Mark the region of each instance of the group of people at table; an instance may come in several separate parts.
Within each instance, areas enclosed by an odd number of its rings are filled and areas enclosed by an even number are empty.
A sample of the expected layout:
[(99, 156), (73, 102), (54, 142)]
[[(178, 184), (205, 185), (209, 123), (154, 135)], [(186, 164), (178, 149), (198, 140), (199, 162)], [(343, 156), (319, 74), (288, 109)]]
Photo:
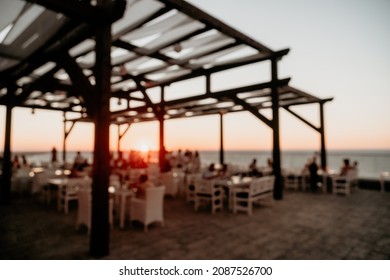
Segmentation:
[[(179, 150), (175, 153), (171, 152), (167, 152), (163, 167), (157, 172), (170, 172), (173, 170), (187, 174), (201, 173), (203, 179), (228, 179), (233, 175), (237, 175), (237, 171), (232, 169), (230, 165), (225, 164), (219, 165), (212, 163), (202, 170), (199, 152), (186, 150), (185, 152)], [(120, 178), (121, 183), (130, 181), (128, 170), (134, 168), (141, 168), (146, 170), (149, 164), (150, 154), (146, 160), (137, 152), (131, 152), (127, 161), (120, 152), (116, 158), (112, 157), (110, 164), (112, 174), (117, 174)], [(70, 168), (66, 173), (70, 178), (75, 177), (82, 177), (90, 175), (91, 170), (91, 166), (87, 159), (78, 151)], [(317, 163), (317, 154), (308, 159), (302, 170), (301, 174), (306, 175), (309, 179), (309, 184), (312, 191), (316, 191), (319, 178), (319, 174), (323, 173)], [(247, 171), (239, 171), (241, 177), (260, 177), (272, 174), (272, 160), (268, 158), (265, 166), (261, 168), (257, 166), (257, 160), (255, 157), (248, 167)], [(145, 187), (151, 187), (155, 185), (156, 180), (150, 180), (148, 174), (139, 174), (137, 178), (132, 178), (131, 184), (133, 189), (139, 189), (138, 194), (142, 196)], [(345, 158), (337, 175), (344, 176), (351, 170), (357, 170), (358, 164), (355, 160), (352, 165), (349, 159)], [(14, 172), (22, 168), (28, 169), (29, 166), (25, 156), (23, 154), (21, 161), (18, 156), (15, 156), (12, 164)], [(57, 163), (57, 153), (54, 147), (52, 153), (52, 163)], [(155, 179), (156, 176), (151, 176)]]
[[(132, 190), (132, 195), (141, 198), (145, 196), (145, 190), (160, 184), (159, 177), (161, 174), (170, 172), (177, 177), (177, 173), (181, 173), (184, 178), (189, 174), (200, 174), (203, 180), (231, 180), (232, 176), (237, 175), (248, 178), (272, 175), (272, 159), (267, 159), (267, 165), (259, 169), (256, 158), (253, 159), (246, 171), (237, 172), (236, 170), (232, 170), (231, 166), (226, 164), (218, 165), (212, 163), (202, 170), (198, 151), (184, 151), (179, 150), (175, 153), (167, 153), (165, 163), (161, 170), (156, 164), (153, 170), (149, 168), (150, 164), (142, 159), (143, 167), (147, 167), (140, 169), (131, 168), (131, 164), (126, 164), (121, 152), (116, 159), (113, 158), (111, 164), (111, 175), (117, 175), (117, 184), (116, 188)], [(81, 152), (77, 152), (70, 170), (66, 174), (64, 171), (61, 175), (70, 178), (85, 177), (90, 175), (91, 167), (86, 158), (82, 156)], [(308, 174), (311, 191), (316, 191), (319, 179), (319, 168), (316, 162), (316, 156), (312, 156), (302, 170), (302, 174)], [(351, 165), (349, 159), (345, 159), (338, 175), (346, 175), (348, 171), (357, 169), (357, 161)], [(13, 166), (16, 169), (28, 164), (24, 156), (21, 164)], [(53, 148), (52, 155), (52, 159), (53, 163), (57, 161), (56, 151)], [(139, 154), (132, 153), (132, 158), (138, 160), (133, 162), (139, 163)], [(185, 179), (180, 183), (189, 185)], [(129, 171), (137, 171), (135, 176)], [(179, 186), (184, 188), (184, 192), (188, 186)], [(20, 162), (15, 160), (16, 165)]]

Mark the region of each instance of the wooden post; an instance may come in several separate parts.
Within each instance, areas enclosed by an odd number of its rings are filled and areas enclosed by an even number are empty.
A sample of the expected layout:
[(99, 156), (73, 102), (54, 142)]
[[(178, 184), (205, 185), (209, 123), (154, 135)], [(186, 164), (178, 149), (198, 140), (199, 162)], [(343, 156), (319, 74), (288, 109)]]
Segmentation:
[(224, 112), (220, 112), (220, 164), (223, 165), (224, 163), (224, 146), (223, 129), (223, 118)]
[(11, 138), (12, 116), (12, 106), (6, 106), (6, 115), (5, 134), (3, 160), (2, 177), (1, 188), (0, 192), (1, 198), (1, 204), (9, 204), (10, 200), (11, 188), (12, 166), (11, 161)]
[(165, 110), (164, 105), (165, 93), (164, 86), (162, 86), (161, 89), (161, 99), (160, 103), (161, 105), (159, 109), (159, 115), (157, 116), (159, 121), (159, 162), (160, 170), (162, 171), (164, 167), (165, 163), (165, 137), (164, 122), (164, 118)]
[[(111, 70), (111, 59), (110, 55), (111, 47), (111, 24), (102, 22), (101, 24), (97, 24), (96, 31), (96, 44), (95, 48), (96, 56), (95, 70), (96, 86), (96, 92), (92, 103), (93, 113), (92, 111), (95, 127), (94, 152), (92, 194), (92, 218), (90, 242), (90, 254), (94, 257), (102, 257), (109, 254), (109, 235), (108, 202), (109, 196), (108, 192), (109, 180), (109, 162), (110, 158), (109, 147), (110, 105), (109, 102), (111, 94), (110, 84)], [(98, 3), (103, 8), (108, 1), (106, 0), (99, 0)]]
[(320, 105), (320, 129), (321, 147), (321, 165), (323, 170), (326, 171), (327, 171), (327, 163), (326, 152), (325, 137), (324, 118), (324, 103), (321, 102)]
[(272, 113), (273, 117), (272, 121), (273, 135), (273, 173), (275, 177), (274, 195), (274, 199), (279, 200), (283, 199), (283, 185), (281, 171), (281, 161), (279, 127), (279, 96), (277, 87), (278, 75), (277, 63), (277, 59), (273, 58), (271, 61), (272, 88)]
[(64, 166), (66, 162), (66, 140), (67, 136), (66, 121), (66, 114), (64, 111), (64, 126), (63, 133), (64, 131), (63, 138), (63, 153), (62, 155)]

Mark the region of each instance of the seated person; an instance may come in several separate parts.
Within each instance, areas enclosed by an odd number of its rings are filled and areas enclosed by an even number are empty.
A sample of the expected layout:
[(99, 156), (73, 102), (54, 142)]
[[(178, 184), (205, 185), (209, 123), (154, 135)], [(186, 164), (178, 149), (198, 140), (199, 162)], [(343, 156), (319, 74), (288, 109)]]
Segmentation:
[(353, 168), (350, 164), (349, 158), (348, 160), (347, 158), (343, 160), (343, 164), (341, 168), (340, 169), (340, 175), (342, 176), (346, 176), (349, 170), (351, 170)]
[(251, 176), (260, 176), (262, 175), (261, 172), (258, 171), (257, 164), (257, 160), (254, 158), (249, 166), (249, 170), (248, 175)]
[(137, 198), (145, 198), (146, 193), (146, 189), (154, 186), (153, 182), (151, 182), (146, 174), (141, 174), (139, 178), (139, 184), (138, 182), (136, 189), (137, 187)]
[(215, 168), (215, 164), (213, 163), (211, 163), (208, 168), (203, 174), (203, 178), (206, 179), (213, 179), (218, 177), (218, 174)]
[(218, 174), (219, 177), (223, 179), (223, 178), (227, 178), (231, 177), (231, 175), (228, 169), (228, 165), (227, 164), (223, 164), (221, 169)]

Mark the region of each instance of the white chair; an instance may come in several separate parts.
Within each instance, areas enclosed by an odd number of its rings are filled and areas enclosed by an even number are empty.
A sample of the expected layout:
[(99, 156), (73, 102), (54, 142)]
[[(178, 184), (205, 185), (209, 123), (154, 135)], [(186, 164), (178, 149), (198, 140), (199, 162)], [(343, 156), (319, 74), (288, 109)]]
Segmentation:
[(160, 176), (160, 184), (165, 186), (165, 195), (168, 195), (173, 197), (176, 196), (176, 195), (178, 191), (178, 186), (177, 182), (176, 182), (172, 172), (168, 172), (166, 173), (162, 173)]
[(274, 184), (275, 178), (273, 175), (264, 177), (253, 179), (249, 186), (250, 187), (242, 188), (238, 187), (233, 189), (233, 212), (237, 214), (237, 211), (242, 211), (247, 212), (248, 216), (253, 214), (253, 204), (265, 198), (269, 198), (272, 199), (273, 195)]
[(60, 211), (63, 209), (66, 215), (69, 211), (69, 202), (71, 201), (78, 200), (77, 192), (81, 189), (86, 189), (91, 188), (91, 180), (88, 178), (69, 178), (66, 183), (62, 186), (59, 187), (58, 192), (58, 210)]
[(342, 193), (340, 194), (350, 195), (351, 193), (351, 187), (353, 183), (357, 180), (357, 174), (356, 170), (348, 170), (347, 174), (344, 176), (340, 176), (340, 175), (332, 177), (332, 193), (335, 194)]
[(216, 185), (214, 180), (202, 180), (201, 183), (195, 183), (194, 206), (196, 212), (200, 206), (206, 204), (211, 206), (211, 211), (213, 214), (218, 210), (223, 210), (223, 189), (221, 185)]
[(22, 167), (18, 169), (12, 177), (12, 182), (11, 187), (12, 185), (12, 191), (16, 192), (19, 194), (26, 194), (31, 192), (32, 182), (32, 180), (30, 176), (30, 169)]
[[(91, 229), (92, 211), (92, 201), (91, 188), (84, 188), (79, 190), (78, 190), (77, 194), (78, 198), (78, 206), (77, 219), (76, 228), (77, 230), (80, 226), (81, 225), (85, 225), (87, 228), (89, 234)], [(110, 198), (109, 201), (109, 224), (111, 228), (113, 225), (113, 206), (114, 202), (112, 198)]]
[(34, 174), (32, 185), (31, 193), (34, 194), (38, 193), (42, 193), (46, 190), (43, 188), (47, 185), (49, 177), (46, 171), (41, 171), (43, 172), (38, 172)]
[(177, 186), (178, 193), (180, 194), (184, 193), (185, 181), (185, 176), (186, 174), (183, 168), (175, 168), (171, 170), (174, 178), (174, 181)]
[(164, 226), (164, 217), (163, 213), (164, 199), (165, 186), (160, 186), (156, 187), (151, 187), (146, 189), (145, 199), (139, 199), (135, 198), (131, 199), (130, 206), (130, 222), (135, 221), (141, 221), (144, 225), (144, 231), (147, 232), (149, 224), (156, 222), (161, 222)]
[(290, 173), (289, 173), (285, 176), (284, 177), (284, 187), (287, 189), (299, 190), (298, 189), (300, 185), (300, 182), (302, 178), (303, 177), (296, 174)]
[(185, 189), (186, 194), (186, 198), (187, 202), (194, 202), (195, 200), (195, 185), (200, 184), (201, 184), (202, 178), (202, 174), (200, 173), (195, 173), (191, 174), (188, 174), (186, 179), (186, 191)]

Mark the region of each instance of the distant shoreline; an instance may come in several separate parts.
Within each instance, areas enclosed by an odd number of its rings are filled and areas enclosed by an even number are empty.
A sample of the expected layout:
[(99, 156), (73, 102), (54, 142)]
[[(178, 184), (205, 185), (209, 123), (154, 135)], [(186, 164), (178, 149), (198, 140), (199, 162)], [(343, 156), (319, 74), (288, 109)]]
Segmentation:
[[(368, 153), (388, 153), (390, 156), (390, 148), (388, 149), (327, 149), (327, 153), (357, 153), (361, 152)], [(242, 152), (244, 153), (259, 152), (263, 153), (272, 152), (272, 150), (252, 149), (245, 150), (233, 149), (225, 149), (225, 152)], [(51, 152), (50, 148), (49, 150), (36, 150), (38, 151), (30, 150), (15, 150), (11, 153), (18, 154), (24, 154), (22, 153), (31, 154), (42, 154), (46, 153)], [(315, 152), (319, 152), (319, 150), (311, 149), (281, 149), (281, 153), (287, 152), (302, 153)], [(92, 153), (92, 150), (67, 150), (67, 152), (72, 153), (79, 151), (87, 153)], [(200, 149), (197, 151), (204, 152), (219, 152), (219, 149), (206, 149), (204, 150)], [(158, 152), (158, 150), (151, 150), (151, 152)], [(128, 152), (132, 149), (129, 150), (123, 150), (123, 152)], [(58, 153), (62, 153), (62, 150), (57, 150)], [(168, 151), (176, 152), (177, 150), (170, 150)], [(110, 150), (110, 152), (116, 152), (116, 150)], [(183, 151), (187, 149), (182, 149)]]

